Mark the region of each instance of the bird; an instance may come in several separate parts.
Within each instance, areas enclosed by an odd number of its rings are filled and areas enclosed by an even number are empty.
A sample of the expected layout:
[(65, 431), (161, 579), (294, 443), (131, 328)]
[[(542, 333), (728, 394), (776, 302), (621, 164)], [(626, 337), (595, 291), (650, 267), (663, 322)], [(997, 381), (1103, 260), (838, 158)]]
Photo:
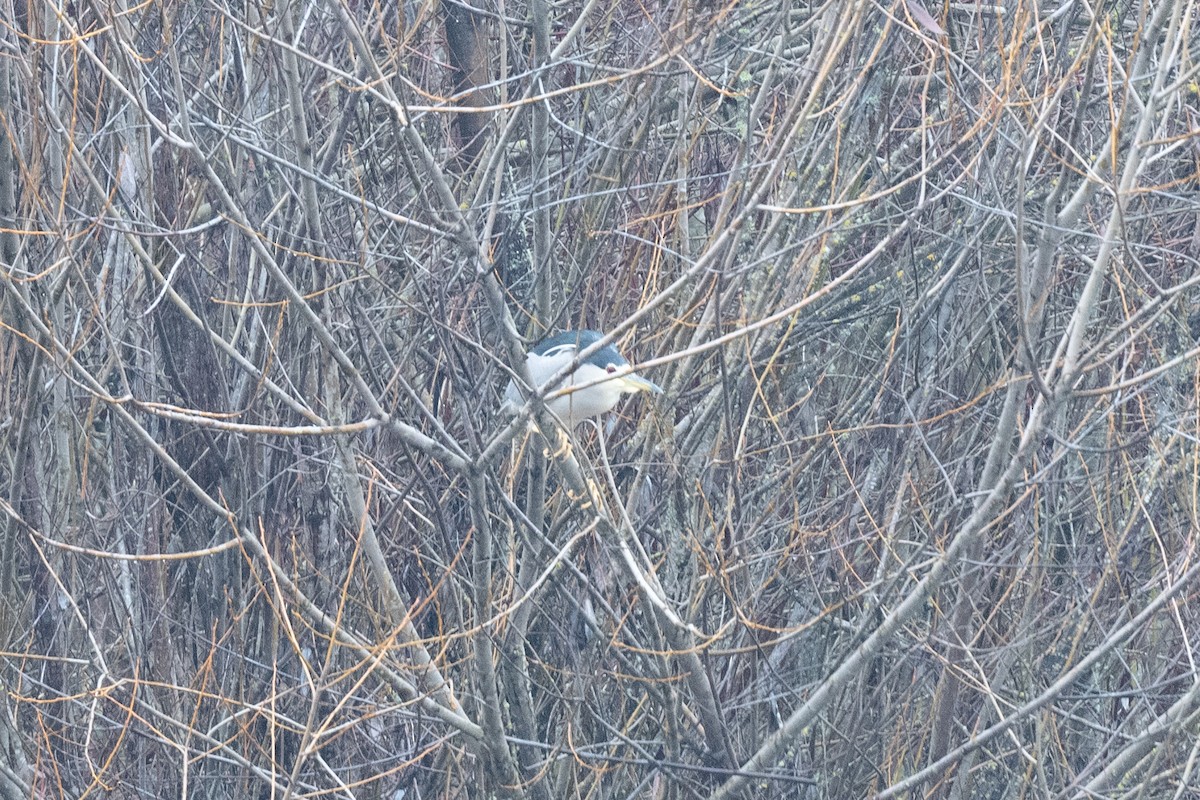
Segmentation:
[[(614, 408), (623, 395), (641, 392), (660, 394), (664, 391), (657, 385), (631, 371), (628, 360), (611, 343), (586, 357), (556, 388), (560, 393), (547, 400), (546, 406), (570, 429), (582, 421), (601, 416)], [(525, 360), (528, 374), (535, 387), (539, 387), (574, 360), (577, 353), (603, 339), (605, 335), (593, 329), (558, 333), (542, 340), (529, 351)], [(514, 413), (520, 408), (524, 398), (515, 380), (510, 382), (505, 393), (505, 407)]]

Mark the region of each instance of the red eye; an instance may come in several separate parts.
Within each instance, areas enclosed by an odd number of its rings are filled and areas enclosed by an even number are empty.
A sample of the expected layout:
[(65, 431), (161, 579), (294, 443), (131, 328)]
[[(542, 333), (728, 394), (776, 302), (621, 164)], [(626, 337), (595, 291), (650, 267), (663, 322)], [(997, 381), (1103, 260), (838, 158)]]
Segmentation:
[(617, 367), (611, 364), (606, 367), (607, 374), (612, 374), (617, 371)]

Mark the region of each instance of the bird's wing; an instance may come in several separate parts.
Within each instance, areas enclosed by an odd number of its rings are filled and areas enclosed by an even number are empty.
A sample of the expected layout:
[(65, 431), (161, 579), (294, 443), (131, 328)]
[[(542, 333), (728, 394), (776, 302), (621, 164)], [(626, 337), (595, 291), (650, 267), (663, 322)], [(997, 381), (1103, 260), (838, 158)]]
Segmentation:
[(570, 356), (576, 352), (578, 348), (576, 344), (572, 343), (566, 343), (553, 346), (538, 354), (540, 358), (556, 358), (564, 356)]

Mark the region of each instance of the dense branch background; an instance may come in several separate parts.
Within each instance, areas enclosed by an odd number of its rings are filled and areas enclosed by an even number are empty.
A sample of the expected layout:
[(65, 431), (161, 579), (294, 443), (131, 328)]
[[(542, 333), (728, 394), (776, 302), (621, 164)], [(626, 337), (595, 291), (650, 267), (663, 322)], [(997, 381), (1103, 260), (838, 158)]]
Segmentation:
[[(1200, 521), (1199, 62), (1194, 0), (969, 3), (404, 0), (394, 3), (5, 0), (0, 38), (0, 482), (0, 797), (675, 798), (1192, 798), (1200, 796), (1197, 545)], [(514, 422), (498, 406), (526, 347), (551, 331), (604, 329), (665, 395), (633, 399), (567, 438), (534, 400)]]

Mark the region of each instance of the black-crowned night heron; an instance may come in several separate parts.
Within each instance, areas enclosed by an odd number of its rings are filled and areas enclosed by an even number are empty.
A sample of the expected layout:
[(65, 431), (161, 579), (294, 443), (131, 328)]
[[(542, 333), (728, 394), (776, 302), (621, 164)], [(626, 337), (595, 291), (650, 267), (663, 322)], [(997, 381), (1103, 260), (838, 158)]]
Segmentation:
[[(583, 420), (599, 416), (613, 409), (623, 395), (640, 392), (661, 393), (662, 389), (652, 382), (630, 371), (630, 365), (612, 343), (589, 355), (557, 388), (558, 394), (547, 401), (545, 406), (570, 428)], [(530, 379), (538, 388), (574, 360), (577, 353), (601, 340), (604, 335), (594, 330), (560, 332), (538, 343), (527, 355), (526, 364)], [(515, 411), (524, 401), (515, 381), (509, 383), (505, 395), (505, 406)]]

